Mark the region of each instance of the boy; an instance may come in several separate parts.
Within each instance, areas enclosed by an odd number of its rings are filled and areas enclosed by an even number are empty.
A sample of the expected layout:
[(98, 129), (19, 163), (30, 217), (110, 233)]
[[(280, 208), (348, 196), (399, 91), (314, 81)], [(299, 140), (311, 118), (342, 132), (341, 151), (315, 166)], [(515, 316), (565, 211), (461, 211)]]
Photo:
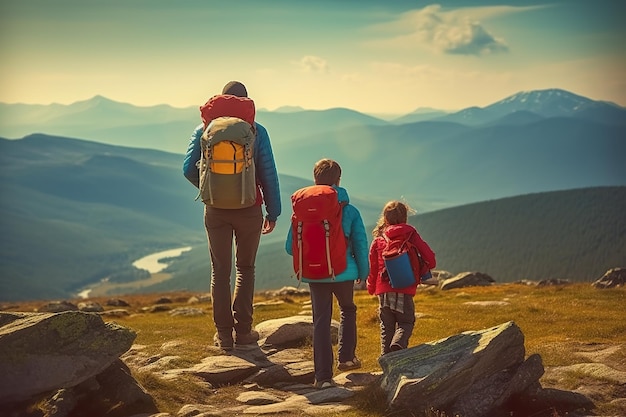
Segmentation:
[[(343, 206), (341, 224), (347, 243), (346, 257), (347, 261), (346, 269), (333, 277), (313, 280), (302, 275), (302, 281), (309, 284), (312, 304), (314, 329), (313, 344), (315, 379), (314, 386), (319, 389), (335, 386), (333, 379), (333, 350), (331, 336), (331, 325), (333, 302), (333, 294), (337, 299), (340, 310), (340, 321), (338, 351), (338, 370), (343, 371), (361, 368), (361, 361), (355, 356), (356, 344), (356, 306), (353, 300), (354, 281), (359, 282), (367, 278), (369, 272), (368, 255), (369, 248), (367, 236), (361, 216), (357, 208), (350, 204), (347, 191), (339, 186), (341, 174), (341, 169), (338, 163), (330, 159), (322, 159), (315, 164), (313, 172), (315, 184), (332, 186), (337, 192), (339, 201)], [(292, 247), (293, 231), (290, 227), (286, 242), (286, 251), (294, 257)]]

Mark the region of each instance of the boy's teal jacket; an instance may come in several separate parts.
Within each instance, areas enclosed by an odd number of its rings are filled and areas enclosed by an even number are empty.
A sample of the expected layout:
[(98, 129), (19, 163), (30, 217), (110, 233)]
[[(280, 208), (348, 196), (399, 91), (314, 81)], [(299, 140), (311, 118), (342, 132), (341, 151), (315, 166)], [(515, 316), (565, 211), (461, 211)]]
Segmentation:
[[(365, 280), (369, 273), (369, 248), (367, 236), (361, 215), (357, 208), (349, 203), (349, 199), (347, 191), (341, 187), (333, 186), (338, 192), (339, 201), (345, 203), (342, 212), (342, 227), (347, 240), (347, 266), (346, 270), (334, 278), (318, 279), (308, 279), (302, 276), (302, 282), (308, 283), (312, 282), (319, 283), (327, 283), (347, 281), (359, 279)], [(288, 254), (293, 256), (292, 248), (293, 233), (291, 225), (286, 240), (285, 248)]]
[[(253, 149), (253, 154), (256, 171), (256, 181), (261, 187), (263, 200), (265, 203), (266, 213), (266, 218), (270, 221), (276, 221), (281, 212), (281, 202), (280, 197), (279, 182), (269, 136), (266, 129), (258, 123), (255, 123), (256, 131), (256, 137)], [(194, 185), (199, 188), (199, 172), (196, 164), (199, 160), (201, 156), (201, 139), (204, 129), (204, 124), (199, 124), (192, 134), (190, 140), (183, 164), (183, 175)], [(257, 199), (257, 204), (261, 204)]]

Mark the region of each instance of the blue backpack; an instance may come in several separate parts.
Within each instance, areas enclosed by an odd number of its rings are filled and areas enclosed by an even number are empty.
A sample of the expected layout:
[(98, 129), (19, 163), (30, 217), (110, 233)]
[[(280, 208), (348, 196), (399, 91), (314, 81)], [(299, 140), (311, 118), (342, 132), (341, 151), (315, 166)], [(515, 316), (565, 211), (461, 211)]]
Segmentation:
[(390, 239), (383, 234), (386, 241), (386, 246), (382, 253), (385, 269), (382, 276), (388, 278), (392, 287), (396, 289), (403, 289), (421, 283), (420, 272), (422, 268), (423, 261), (416, 246), (409, 241), (412, 234), (403, 240), (399, 239)]

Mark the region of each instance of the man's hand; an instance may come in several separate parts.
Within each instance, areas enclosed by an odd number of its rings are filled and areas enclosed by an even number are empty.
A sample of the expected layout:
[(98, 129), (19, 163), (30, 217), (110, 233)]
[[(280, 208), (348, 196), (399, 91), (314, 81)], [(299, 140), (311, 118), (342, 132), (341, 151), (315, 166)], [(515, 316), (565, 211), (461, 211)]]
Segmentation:
[(275, 221), (270, 221), (266, 218), (265, 217), (262, 230), (262, 234), (268, 234), (272, 232), (275, 227), (276, 223)]

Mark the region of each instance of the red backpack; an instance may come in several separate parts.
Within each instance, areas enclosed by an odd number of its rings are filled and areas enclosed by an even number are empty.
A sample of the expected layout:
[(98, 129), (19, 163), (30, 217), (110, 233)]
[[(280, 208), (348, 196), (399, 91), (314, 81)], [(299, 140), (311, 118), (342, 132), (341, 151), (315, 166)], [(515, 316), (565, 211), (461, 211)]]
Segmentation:
[(292, 245), (293, 265), (297, 278), (319, 279), (335, 277), (347, 268), (347, 261), (346, 257), (347, 245), (342, 226), (342, 206), (339, 201), (337, 192), (333, 187), (325, 185), (314, 185), (297, 190), (291, 197), (293, 213), (291, 218), (292, 226)]
[(386, 242), (386, 246), (382, 252), (382, 256), (385, 266), (383, 273), (383, 278), (387, 277), (392, 287), (398, 289), (406, 288), (421, 282), (421, 272), (423, 261), (419, 252), (416, 246), (409, 241), (412, 233), (405, 239), (398, 238), (392, 239), (383, 234)]

